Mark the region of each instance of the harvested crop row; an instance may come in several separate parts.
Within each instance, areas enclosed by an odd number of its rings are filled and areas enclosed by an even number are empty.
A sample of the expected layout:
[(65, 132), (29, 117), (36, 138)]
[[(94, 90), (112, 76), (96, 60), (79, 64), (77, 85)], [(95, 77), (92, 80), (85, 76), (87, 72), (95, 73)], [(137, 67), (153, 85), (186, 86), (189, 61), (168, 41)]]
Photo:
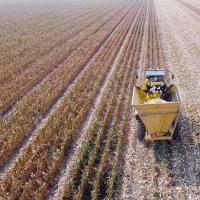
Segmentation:
[[(182, 146), (186, 146), (187, 142), (183, 139), (179, 138), (180, 137), (178, 135), (183, 133), (180, 127), (179, 126), (178, 132), (175, 133), (178, 137), (174, 138), (173, 142), (169, 144), (165, 142), (162, 143), (158, 142), (148, 146), (152, 150), (146, 149), (146, 150), (144, 154), (147, 155), (148, 151), (149, 152), (150, 164), (151, 162), (150, 168), (151, 166), (150, 171), (152, 171), (152, 173), (151, 177), (149, 175), (149, 179), (152, 179), (154, 176), (153, 180), (154, 190), (150, 190), (152, 194), (154, 191), (154, 196), (158, 197), (159, 198), (176, 198), (185, 199), (187, 195), (186, 196), (185, 191), (181, 192), (177, 190), (175, 192), (175, 188), (174, 185), (176, 184), (174, 180), (178, 179), (177, 173), (181, 176), (183, 176), (179, 173), (180, 161), (182, 159), (186, 161), (184, 162), (188, 162), (186, 157), (182, 155), (181, 151), (184, 152), (183, 148), (179, 147)], [(160, 66), (163, 68), (167, 63), (164, 56), (161, 55), (163, 59), (161, 59), (163, 63), (162, 62), (163, 66)], [(186, 123), (184, 122), (184, 118), (182, 115), (179, 121), (181, 125), (182, 124)], [(154, 15), (157, 22), (157, 17), (156, 13), (154, 10)], [(179, 148), (180, 152), (178, 154), (177, 152), (177, 148)], [(158, 42), (159, 40), (161, 44), (161, 38), (160, 40), (158, 36)], [(155, 5), (153, 5), (153, 9), (155, 10)], [(150, 184), (148, 188), (152, 188)]]
[(176, 76), (176, 83), (178, 86), (181, 94), (182, 106), (181, 117), (179, 121), (178, 132), (174, 141), (168, 146), (170, 150), (168, 153), (168, 157), (165, 161), (168, 168), (168, 187), (167, 189), (169, 194), (176, 199), (198, 199), (200, 191), (199, 188), (199, 170), (200, 172), (199, 163), (200, 152), (199, 145), (199, 129), (198, 125), (199, 121), (199, 88), (194, 86), (197, 82), (199, 75), (199, 62), (196, 57), (199, 53), (198, 43), (195, 42), (197, 38), (199, 30), (199, 20), (193, 14), (183, 7), (180, 7), (176, 1), (171, 1), (167, 3), (156, 1), (157, 10), (162, 26), (163, 39), (168, 60), (168, 64)]
[(138, 57), (135, 52), (139, 53), (139, 44), (143, 35), (144, 27), (140, 25), (144, 22), (145, 14), (145, 9), (139, 14), (132, 33), (130, 40), (127, 44), (127, 48), (125, 48), (124, 56), (118, 66), (110, 81), (109, 87), (106, 90), (99, 107), (97, 117), (89, 129), (90, 132), (89, 139), (79, 160), (73, 172), (71, 179), (72, 180), (67, 183), (63, 199), (74, 198), (83, 199), (98, 198), (102, 199), (105, 198), (112, 199), (114, 185), (118, 171), (117, 165), (118, 165), (123, 140), (125, 132), (126, 122), (129, 103), (131, 97), (134, 75), (134, 65), (129, 65), (136, 59), (138, 63)]
[[(47, 122), (39, 132), (36, 138), (26, 150), (14, 167), (5, 178), (4, 187), (10, 187), (10, 192), (6, 194), (16, 197), (30, 195), (36, 196), (41, 198), (45, 193), (47, 187), (53, 177), (58, 169), (62, 161), (64, 155), (68, 150), (75, 135), (77, 130), (84, 118), (100, 83), (108, 70), (125, 36), (130, 25), (130, 19), (121, 24), (121, 28), (115, 34), (116, 37), (113, 36), (103, 54), (99, 55), (95, 63), (91, 64), (90, 70), (87, 70), (77, 83), (75, 88), (69, 92), (69, 94), (53, 115), (49, 117)], [(23, 176), (21, 176), (21, 168), (26, 163), (27, 168), (23, 170)], [(13, 179), (14, 177), (15, 181), (17, 176), (20, 183), (20, 188)], [(27, 158), (26, 154), (32, 157)], [(36, 179), (40, 184), (35, 183)], [(78, 97), (81, 95), (81, 99)], [(5, 196), (5, 193), (2, 191)]]
[[(107, 23), (106, 26), (106, 31), (102, 32), (105, 28), (103, 27), (95, 34), (90, 38), (90, 41), (85, 41), (83, 45), (75, 52), (71, 56), (66, 63), (67, 65), (63, 64), (58, 70), (49, 77), (41, 84), (28, 96), (23, 99), (19, 104), (14, 111), (12, 116), (1, 120), (1, 153), (2, 157), (1, 162), (7, 157), (21, 140), (27, 135), (29, 131), (33, 129), (35, 125), (39, 121), (41, 121), (41, 116), (45, 117), (53, 106), (53, 105), (64, 93), (67, 89), (69, 85), (76, 77), (97, 51), (103, 44), (109, 36), (116, 28), (123, 18), (124, 12), (122, 11), (121, 15), (118, 15), (114, 24), (113, 21)], [(7, 140), (11, 142), (11, 146), (7, 144)], [(10, 135), (9, 132), (14, 132), (15, 134)], [(80, 58), (77, 61), (77, 55)], [(19, 128), (18, 124), (22, 124)], [(11, 149), (8, 151), (5, 149)]]
[[(170, 145), (165, 142), (158, 142), (152, 143), (146, 146), (133, 137), (129, 137), (129, 146), (133, 146), (135, 148), (128, 148), (128, 151), (132, 152), (126, 158), (128, 164), (129, 161), (129, 169), (126, 169), (125, 180), (129, 180), (127, 184), (126, 192), (123, 192), (127, 195), (122, 199), (135, 198), (143, 198), (147, 199), (160, 198), (166, 199), (170, 198), (175, 199), (188, 199), (188, 190), (191, 190), (190, 194), (195, 200), (195, 194), (191, 193), (198, 193), (194, 186), (190, 186), (187, 188), (182, 189), (180, 186), (185, 178), (181, 178), (184, 176), (188, 177), (190, 181), (185, 181), (185, 185), (193, 179), (196, 181), (194, 177), (195, 177), (197, 171), (197, 167), (195, 165), (197, 152), (194, 146), (191, 144), (193, 149), (192, 151), (187, 144), (192, 142), (190, 136), (184, 137), (186, 131), (191, 130), (191, 127), (185, 127), (183, 128), (179, 129), (179, 140), (175, 139)], [(137, 134), (138, 130), (142, 131), (141, 127), (134, 127), (131, 131)], [(188, 124), (186, 119), (180, 119), (181, 124)], [(157, 21), (156, 13), (152, 9), (154, 18)], [(157, 64), (159, 57), (152, 57)], [(155, 25), (158, 27), (156, 23), (152, 23), (152, 31)], [(182, 163), (190, 163), (190, 167)], [(161, 42), (158, 37), (155, 41)], [(165, 21), (170, 22), (170, 19), (165, 19)], [(161, 60), (165, 60), (164, 56)], [(134, 120), (130, 123), (134, 124)], [(155, 47), (156, 51), (159, 48)], [(166, 65), (166, 62), (161, 62)], [(132, 115), (133, 119), (136, 116)], [(186, 170), (187, 176), (184, 171), (184, 170)], [(163, 16), (163, 11), (159, 11), (162, 13)], [(179, 65), (179, 71), (181, 68)], [(186, 150), (186, 146), (189, 148)], [(152, 3), (153, 8), (154, 10), (154, 6)], [(183, 134), (182, 138), (180, 136)], [(192, 177), (192, 172), (194, 172)], [(188, 154), (187, 151), (190, 151)]]
[[(57, 24), (51, 26), (47, 24), (44, 26), (49, 28), (43, 31), (37, 25), (38, 29), (34, 30), (36, 33), (31, 30), (30, 34), (23, 33), (23, 36), (20, 37), (20, 44), (18, 43), (15, 45), (11, 45), (8, 47), (4, 47), (9, 45), (9, 41), (8, 43), (5, 38), (0, 45), (4, 46), (2, 51), (1, 49), (2, 56), (0, 62), (0, 66), (6, 66), (10, 64), (15, 65), (20, 65), (20, 61), (26, 60), (28, 62), (27, 58), (30, 54), (34, 56), (40, 56), (51, 50), (57, 44), (61, 44), (67, 39), (69, 40), (70, 37), (74, 36), (75, 33), (80, 31), (84, 27), (91, 22), (95, 22), (95, 18), (96, 19), (100, 18), (109, 11), (111, 12), (114, 6), (114, 5), (109, 6), (105, 5), (97, 9), (97, 8), (83, 14), (83, 12), (77, 16), (71, 17), (65, 17), (68, 19), (64, 22), (60, 22), (57, 18)], [(20, 60), (16, 58), (20, 55)], [(4, 45), (3, 41), (7, 43)]]
[(104, 27), (111, 21), (112, 23), (113, 18), (117, 18), (119, 14), (126, 6), (122, 6), (122, 8), (118, 9), (101, 18), (100, 22), (98, 24), (97, 22), (87, 28), (83, 31), (76, 37), (70, 40), (66, 43), (55, 49), (41, 59), (37, 61), (20, 75), (17, 79), (9, 84), (8, 83), (1, 88), (2, 91), (1, 96), (2, 101), (1, 112), (6, 112), (12, 108), (13, 104), (29, 91), (33, 87), (41, 82), (44, 78), (44, 77), (53, 72), (62, 65), (68, 65), (70, 57), (75, 51), (79, 51), (80, 47), (88, 40), (94, 37), (94, 35), (97, 35), (99, 31), (104, 30)]

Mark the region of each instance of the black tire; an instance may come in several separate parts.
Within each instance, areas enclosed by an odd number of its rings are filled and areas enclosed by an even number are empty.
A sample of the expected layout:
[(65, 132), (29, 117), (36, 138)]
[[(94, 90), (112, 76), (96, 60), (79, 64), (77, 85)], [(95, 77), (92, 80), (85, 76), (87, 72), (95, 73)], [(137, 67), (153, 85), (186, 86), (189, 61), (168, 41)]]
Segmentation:
[(134, 77), (137, 81), (138, 77), (138, 72), (136, 72), (138, 71), (134, 72)]
[(144, 125), (140, 119), (139, 116), (136, 115), (135, 126), (136, 124), (135, 128), (136, 126), (136, 135), (139, 141), (144, 141), (145, 133), (145, 129)]
[(176, 126), (173, 136), (173, 140), (180, 140), (181, 124), (178, 122), (176, 125)]

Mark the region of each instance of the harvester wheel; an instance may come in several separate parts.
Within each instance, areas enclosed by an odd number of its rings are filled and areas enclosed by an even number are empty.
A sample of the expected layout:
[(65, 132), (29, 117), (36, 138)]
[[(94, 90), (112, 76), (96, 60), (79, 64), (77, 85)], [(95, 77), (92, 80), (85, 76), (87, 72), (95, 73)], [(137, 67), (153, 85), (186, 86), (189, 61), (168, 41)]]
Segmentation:
[(173, 140), (180, 140), (181, 124), (178, 122), (175, 129), (173, 136)]
[(136, 132), (136, 136), (138, 137), (139, 141), (143, 141), (145, 136), (145, 128), (142, 122), (139, 117), (139, 116), (136, 115), (136, 121), (135, 119), (136, 123), (135, 122), (136, 126), (135, 125)]

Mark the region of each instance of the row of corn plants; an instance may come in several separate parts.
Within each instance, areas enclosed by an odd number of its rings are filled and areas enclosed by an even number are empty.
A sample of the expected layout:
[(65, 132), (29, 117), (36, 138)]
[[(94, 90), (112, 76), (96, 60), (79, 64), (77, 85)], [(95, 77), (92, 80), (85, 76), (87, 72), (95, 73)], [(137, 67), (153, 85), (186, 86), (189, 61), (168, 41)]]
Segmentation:
[[(30, 43), (26, 43), (26, 47), (20, 50), (16, 48), (11, 47), (12, 49), (8, 52), (9, 54), (7, 59), (5, 57), (5, 62), (2, 63), (2, 66), (4, 66), (1, 71), (1, 84), (4, 84), (14, 79), (22, 72), (26, 69), (32, 64), (43, 56), (47, 55), (54, 50), (59, 49), (59, 47), (70, 45), (67, 42), (74, 38), (79, 38), (79, 33), (87, 33), (87, 28), (99, 21), (103, 20), (103, 17), (108, 11), (112, 13), (116, 9), (112, 8), (107, 8), (101, 9), (93, 13), (89, 13), (83, 17), (73, 21), (65, 26), (63, 26), (43, 35), (39, 41), (35, 36), (33, 40), (29, 39)], [(67, 49), (64, 51), (61, 50), (60, 54), (67, 53)], [(74, 46), (78, 46), (75, 43)]]
[[(2, 52), (2, 56), (0, 62), (1, 62), (0, 66), (4, 66), (4, 74), (2, 74), (2, 79), (8, 81), (10, 80), (25, 69), (35, 61), (39, 59), (43, 56), (47, 54), (55, 48), (57, 48), (68, 41), (86, 28), (93, 23), (94, 23), (103, 17), (107, 13), (111, 12), (116, 6), (109, 6), (111, 7), (105, 5), (97, 10), (95, 9), (76, 19), (70, 19), (64, 24), (59, 25), (52, 30), (51, 29), (45, 33), (41, 33), (37, 39), (36, 35), (32, 34), (31, 37), (26, 36), (27, 41), (23, 41), (23, 36), (21, 39), (21, 45), (12, 46), (8, 47), (6, 52)], [(12, 77), (6, 76), (6, 73), (10, 73), (8, 72), (13, 71)]]
[(7, 196), (13, 198), (42, 198), (46, 195), (48, 187), (56, 173), (58, 172), (64, 158), (75, 138), (78, 130), (84, 120), (96, 93), (111, 65), (130, 27), (132, 20), (130, 20), (131, 16), (135, 10), (133, 9), (129, 16), (127, 16), (108, 43), (104, 50), (91, 65), (90, 67), (77, 82), (73, 90), (71, 90), (57, 110), (48, 118), (48, 120), (38, 132), (36, 137), (28, 147), (24, 151), (15, 165), (6, 175), (1, 185), (1, 193), (3, 197)]
[[(94, 172), (94, 167), (97, 167), (100, 163), (101, 158), (103, 149), (107, 141), (110, 140), (113, 132), (109, 133), (107, 133), (110, 127), (109, 127), (112, 120), (113, 111), (117, 105), (116, 104), (116, 99), (119, 99), (119, 95), (118, 97), (116, 88), (120, 89), (118, 88), (120, 87), (115, 87), (115, 92), (112, 97), (110, 102), (109, 102), (105, 118), (102, 119), (102, 124), (99, 124), (99, 132), (94, 132), (94, 128), (92, 128), (92, 132), (90, 132), (89, 143), (86, 144), (89, 145), (91, 152), (88, 152), (88, 162), (86, 157), (83, 157), (79, 160), (82, 162), (83, 160), (83, 163), (78, 163), (78, 168), (75, 169), (74, 175), (76, 178), (73, 183), (75, 183), (74, 185), (70, 185), (70, 195), (74, 196), (74, 195), (79, 199), (85, 198), (86, 199), (90, 197), (91, 195), (90, 191), (92, 187), (91, 183), (93, 179), (95, 171)], [(87, 152), (84, 152), (83, 156), (85, 156)], [(99, 120), (95, 122), (99, 123)], [(85, 161), (85, 165), (84, 167), (84, 163)], [(82, 164), (82, 166), (79, 165)], [(67, 195), (67, 193), (64, 194)]]
[[(123, 140), (125, 136), (125, 133), (128, 113), (131, 97), (131, 92), (133, 85), (134, 77), (129, 68), (127, 75), (124, 76), (125, 80), (123, 88), (127, 88), (127, 84), (128, 82), (128, 90), (123, 89), (122, 94), (126, 94), (124, 100), (126, 104), (120, 104), (121, 107), (125, 106), (125, 109), (122, 109), (122, 118), (115, 118), (112, 126), (116, 127), (114, 132), (111, 127), (111, 133), (115, 133), (115, 137), (112, 135), (113, 140), (109, 141), (108, 142), (105, 150), (99, 167), (97, 171), (97, 174), (93, 183), (92, 199), (101, 199), (106, 198), (111, 200), (113, 193), (114, 184), (116, 180), (116, 169), (118, 158), (119, 160), (121, 145), (123, 144)], [(139, 18), (138, 22), (135, 27), (136, 31), (134, 43), (135, 44), (130, 46), (133, 48), (133, 52), (138, 52), (134, 56), (130, 58), (130, 64), (132, 60), (134, 64), (130, 66), (137, 65), (138, 61), (137, 56), (140, 55), (140, 49), (139, 44), (141, 43), (144, 29), (146, 6), (141, 12), (140, 18)], [(113, 158), (112, 160), (109, 158)]]
[(154, 58), (157, 60), (157, 65), (160, 66), (165, 65), (166, 61), (165, 56), (163, 52), (163, 48), (162, 43), (161, 34), (159, 30), (159, 26), (158, 21), (157, 13), (156, 13), (154, 1), (152, 3), (153, 7), (152, 10), (153, 8), (154, 18), (153, 16), (154, 26), (154, 32), (155, 38), (154, 40), (156, 44), (155, 43), (156, 48), (155, 49), (157, 50), (156, 54), (158, 56)]
[[(151, 24), (152, 26), (152, 9), (149, 8), (149, 13), (148, 28), (148, 35), (147, 50), (147, 56), (146, 61), (147, 59), (147, 63), (149, 66), (153, 66), (153, 52), (152, 45), (153, 39), (152, 28)], [(149, 6), (151, 7), (152, 5), (150, 4)]]
[(147, 53), (148, 51), (147, 60), (147, 64), (150, 66), (161, 66), (164, 64), (165, 60), (162, 50), (163, 50), (162, 47), (160, 35), (158, 28), (158, 24), (157, 20), (155, 16), (156, 15), (155, 11), (155, 7), (153, 2), (150, 2), (149, 8), (150, 6), (149, 13), (148, 31), (148, 36)]
[[(116, 147), (115, 158), (112, 163), (112, 170), (109, 175), (107, 185), (108, 183), (107, 198), (108, 199), (112, 199), (114, 194), (114, 189), (119, 190), (120, 190), (120, 182), (118, 182), (118, 187), (116, 183), (117, 181), (117, 175), (122, 173), (120, 172), (123, 171), (123, 166), (120, 166), (121, 162), (122, 150), (124, 142), (126, 136), (124, 135), (126, 134), (128, 130), (130, 125), (129, 122), (129, 115), (131, 108), (131, 104), (133, 87), (136, 82), (134, 74), (134, 70), (128, 78), (127, 77), (127, 82), (125, 95), (124, 102), (124, 107), (123, 111), (124, 111), (123, 117), (121, 121), (121, 126), (119, 130), (119, 135)], [(145, 27), (145, 23), (147, 11), (147, 3), (144, 7), (141, 17), (141, 21), (139, 22), (140, 26), (138, 33), (138, 41), (135, 41), (135, 46), (134, 44), (135, 49), (133, 51), (137, 52), (137, 56), (135, 53), (135, 55), (131, 57), (130, 62), (131, 66), (138, 66), (139, 60), (140, 60), (141, 50), (142, 50), (140, 45), (142, 41), (144, 35)]]
[[(35, 37), (35, 41), (41, 39), (46, 34), (55, 32), (57, 28), (58, 30), (65, 26), (69, 26), (72, 20), (75, 21), (86, 16), (87, 14), (91, 14), (95, 12), (100, 9), (107, 8), (105, 7), (113, 4), (109, 2), (111, 4), (107, 4), (104, 2), (99, 3), (99, 5), (94, 5), (88, 6), (88, 9), (81, 7), (75, 10), (73, 8), (69, 7), (69, 9), (65, 9), (63, 10), (59, 9), (57, 10), (53, 13), (44, 12), (40, 13), (40, 15), (32, 17), (30, 13), (29, 14), (29, 15), (19, 22), (17, 24), (16, 19), (20, 19), (17, 13), (17, 18), (10, 18), (15, 20), (16, 21), (12, 23), (12, 27), (11, 24), (11, 19), (10, 22), (7, 16), (7, 25), (10, 27), (6, 27), (6, 25), (4, 25), (4, 29), (1, 31), (5, 34), (2, 33), (0, 39), (1, 45), (2, 43), (1, 49), (2, 53), (6, 53), (7, 52), (12, 48), (19, 48), (28, 43), (29, 44)], [(24, 32), (20, 40), (20, 41), (16, 39), (19, 37), (20, 32)], [(26, 19), (30, 17), (30, 20)], [(42, 16), (42, 21), (41, 18), (41, 14)], [(12, 40), (10, 39), (13, 38)]]
[[(132, 41), (127, 48), (127, 56), (119, 65), (122, 71), (116, 70), (116, 74), (112, 78), (116, 81), (112, 83), (117, 85), (117, 81), (123, 80), (123, 85), (119, 84), (115, 91), (114, 95), (112, 94), (113, 98), (110, 99), (103, 98), (98, 111), (97, 118), (91, 126), (89, 130), (89, 139), (84, 149), (74, 170), (73, 170), (71, 179), (66, 186), (63, 199), (112, 199), (116, 178), (122, 145), (125, 135), (128, 114), (134, 80), (132, 68), (128, 67), (124, 73), (122, 72), (126, 67), (128, 61), (135, 64), (138, 62), (135, 52), (140, 55), (139, 47), (144, 29), (144, 22), (146, 9), (143, 10), (135, 25), (135, 31), (133, 34)], [(113, 120), (110, 129), (106, 132), (109, 122), (109, 116), (114, 111)], [(110, 88), (107, 92), (112, 92), (114, 87), (111, 83)], [(116, 96), (118, 100), (117, 106), (113, 106)], [(119, 79), (116, 78), (118, 72), (123, 76), (118, 76)], [(102, 146), (106, 142), (104, 151)], [(110, 96), (105, 93), (107, 98)]]
[[(71, 181), (67, 184), (65, 190), (64, 199), (69, 199), (75, 197), (80, 199), (84, 197), (87, 199), (91, 196), (90, 190), (92, 189), (92, 185), (91, 185), (95, 171), (94, 169), (100, 164), (101, 157), (107, 140), (111, 140), (113, 133), (114, 129), (114, 125), (111, 127), (112, 131), (108, 132), (110, 128), (110, 123), (112, 123), (112, 119), (115, 114), (116, 116), (118, 111), (119, 106), (119, 102), (123, 99), (119, 95), (119, 90), (121, 86), (118, 82), (118, 79), (116, 83), (116, 77), (114, 75), (112, 78), (115, 78), (115, 83), (112, 79), (109, 86), (111, 86), (106, 90), (99, 106), (95, 120), (89, 129), (88, 140), (83, 149), (83, 151), (78, 160), (77, 164), (72, 173)], [(122, 77), (122, 68), (119, 72), (121, 79)], [(119, 64), (116, 70), (119, 70)]]
[[(75, 50), (79, 51), (81, 45), (87, 42), (92, 37), (107, 26), (110, 21), (120, 13), (120, 10), (123, 10), (123, 6), (122, 8), (116, 11), (115, 10), (107, 15), (101, 18), (100, 21), (95, 23), (87, 28), (83, 31), (76, 37), (64, 44), (55, 49), (49, 54), (40, 59), (31, 67), (26, 70), (20, 75), (15, 74), (11, 71), (16, 78), (16, 80), (12, 80), (10, 84), (6, 81), (1, 87), (2, 92), (0, 96), (2, 103), (2, 110), (6, 110), (8, 108), (20, 98), (25, 93), (31, 88), (45, 77), (45, 76), (53, 71), (62, 64), (62, 65), (66, 65), (70, 62), (68, 58)], [(108, 32), (103, 33), (108, 35)], [(72, 59), (74, 58), (69, 58)]]
[[(50, 13), (46, 10), (44, 8), (42, 13), (38, 8), (37, 12), (31, 9), (25, 8), (23, 13), (20, 7), (15, 7), (5, 12), (0, 23), (0, 28), (4, 27), (4, 28), (1, 32), (1, 36), (0, 41), (7, 40), (11, 37), (15, 38), (20, 33), (20, 29), (23, 33), (28, 34), (30, 34), (32, 30), (33, 33), (34, 31), (33, 25), (34, 27), (36, 24), (43, 30), (47, 29), (46, 25), (49, 25), (53, 27), (56, 23), (56, 19), (57, 20), (57, 24), (61, 20), (65, 21), (66, 17), (74, 17), (73, 15), (80, 14), (78, 13), (83, 13), (83, 10), (79, 10), (72, 8), (68, 11), (67, 9), (62, 9), (58, 8), (57, 12), (58, 10), (60, 12), (60, 16), (57, 16), (57, 14), (55, 11)], [(18, 42), (14, 40), (10, 42), (13, 44), (14, 45), (18, 44), (16, 43)], [(11, 16), (11, 12), (13, 12), (12, 14)], [(29, 28), (29, 30), (26, 29)]]
[[(116, 147), (115, 158), (112, 163), (112, 170), (109, 174), (109, 176), (107, 179), (108, 188), (107, 190), (107, 194), (106, 198), (108, 199), (112, 199), (115, 194), (114, 193), (114, 189), (118, 190), (122, 189), (120, 187), (120, 183), (121, 179), (117, 180), (117, 175), (123, 173), (120, 171), (123, 171), (123, 166), (119, 166), (124, 162), (121, 162), (122, 156), (122, 150), (125, 139), (125, 134), (130, 130), (128, 130), (130, 125), (129, 122), (129, 114), (131, 109), (132, 91), (134, 85), (136, 80), (134, 78), (134, 72), (132, 72), (128, 79), (128, 83), (126, 86), (127, 89), (125, 93), (126, 94), (124, 100), (124, 107), (123, 111), (124, 111), (123, 117), (121, 121), (121, 126), (119, 130), (119, 135)], [(130, 60), (131, 66), (138, 66), (141, 50), (140, 44), (142, 43), (142, 39), (144, 35), (145, 25), (146, 15), (147, 11), (147, 7), (144, 7), (144, 8), (141, 19), (139, 31), (138, 41), (134, 41), (136, 42), (134, 51), (138, 52), (137, 55), (133, 56)], [(117, 183), (118, 180), (118, 185)]]
[[(0, 124), (1, 128), (0, 137), (0, 163), (3, 163), (5, 160), (17, 146), (33, 127), (37, 124), (39, 119), (48, 111), (60, 96), (63, 92), (63, 91), (77, 75), (84, 66), (90, 59), (93, 54), (102, 44), (103, 40), (105, 40), (114, 29), (119, 25), (120, 21), (117, 21), (116, 24), (112, 21), (106, 25), (103, 29), (111, 30), (109, 32), (101, 30), (92, 36), (89, 41), (85, 41), (84, 45), (77, 50), (68, 60), (68, 62), (63, 64), (58, 70), (49, 77), (41, 84), (28, 96), (23, 98), (22, 100), (13, 112), (14, 115), (6, 117), (2, 119)], [(125, 35), (124, 31), (127, 28), (122, 26), (121, 24), (117, 30)], [(115, 38), (113, 37), (109, 42), (109, 46)], [(121, 18), (116, 18), (119, 20)], [(120, 34), (117, 36), (120, 37)]]

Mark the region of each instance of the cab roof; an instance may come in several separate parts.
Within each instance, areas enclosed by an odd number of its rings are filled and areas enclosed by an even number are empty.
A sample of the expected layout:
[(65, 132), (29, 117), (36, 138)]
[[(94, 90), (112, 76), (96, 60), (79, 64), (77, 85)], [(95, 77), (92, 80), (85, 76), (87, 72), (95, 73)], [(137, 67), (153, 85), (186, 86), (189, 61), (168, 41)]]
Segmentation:
[(150, 69), (146, 71), (146, 75), (147, 77), (150, 76), (165, 76), (165, 70), (161, 69)]

